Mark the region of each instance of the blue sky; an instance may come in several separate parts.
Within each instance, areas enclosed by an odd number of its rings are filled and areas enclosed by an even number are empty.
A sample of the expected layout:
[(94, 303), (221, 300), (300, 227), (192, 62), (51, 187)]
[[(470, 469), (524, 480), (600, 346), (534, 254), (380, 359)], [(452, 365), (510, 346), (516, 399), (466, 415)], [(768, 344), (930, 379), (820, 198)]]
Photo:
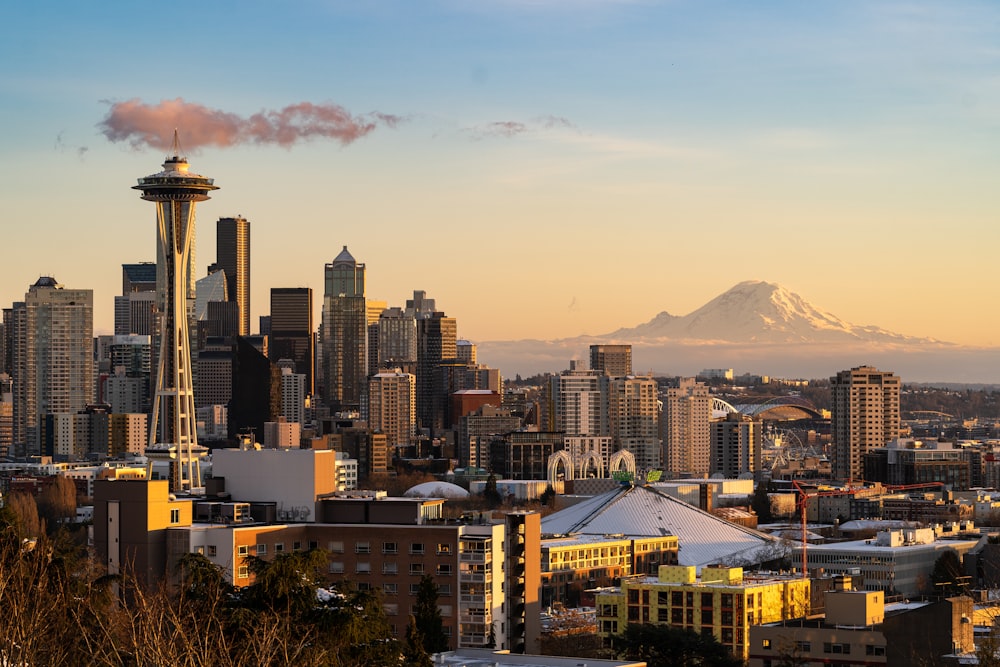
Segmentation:
[(184, 145), (194, 171), (214, 177), (221, 189), (199, 209), (197, 261), (202, 270), (214, 260), (214, 219), (239, 213), (252, 221), (252, 321), (266, 313), (269, 287), (312, 286), (320, 299), (323, 267), (346, 245), (368, 268), (369, 296), (396, 305), (421, 288), (459, 322), (459, 335), (481, 340), (597, 334), (646, 321), (662, 310), (684, 315), (742, 279), (775, 281), (848, 321), (969, 344), (1000, 345), (993, 303), (1000, 195), (997, 142), (1000, 113), (1000, 6), (990, 2), (650, 2), (619, 0), (488, 0), (477, 2), (228, 2), (157, 6), (131, 3), (22, 3), (5, 8), (5, 38), (0, 44), (0, 194), (5, 216), (0, 264), (0, 304), (18, 300), (41, 273), (54, 275), (67, 286), (95, 289), (97, 330), (108, 331), (122, 263), (155, 258), (154, 211), (130, 189), (136, 178), (159, 170), (163, 150), (108, 141), (98, 127), (116, 103), (177, 100), (245, 118), (303, 102), (341, 106), (356, 117), (387, 113), (403, 119), (393, 127), (382, 125), (350, 144), (318, 137), (286, 147), (257, 143), (229, 147)]

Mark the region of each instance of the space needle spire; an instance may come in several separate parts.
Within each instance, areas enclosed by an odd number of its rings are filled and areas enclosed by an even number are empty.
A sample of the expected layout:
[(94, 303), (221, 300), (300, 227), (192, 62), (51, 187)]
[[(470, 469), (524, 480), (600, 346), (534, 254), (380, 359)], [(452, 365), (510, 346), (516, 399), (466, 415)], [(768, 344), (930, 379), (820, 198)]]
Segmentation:
[(176, 464), (172, 466), (171, 486), (175, 491), (198, 485), (193, 469), (193, 450), (197, 445), (196, 417), (193, 387), (191, 352), (188, 318), (189, 267), (193, 241), (196, 203), (210, 199), (208, 193), (218, 188), (212, 179), (190, 172), (186, 157), (181, 156), (178, 134), (175, 128), (173, 143), (173, 155), (167, 157), (160, 172), (139, 179), (134, 189), (141, 191), (141, 199), (155, 203), (158, 234), (157, 303), (160, 319), (155, 391), (148, 449), (156, 451), (169, 450)]

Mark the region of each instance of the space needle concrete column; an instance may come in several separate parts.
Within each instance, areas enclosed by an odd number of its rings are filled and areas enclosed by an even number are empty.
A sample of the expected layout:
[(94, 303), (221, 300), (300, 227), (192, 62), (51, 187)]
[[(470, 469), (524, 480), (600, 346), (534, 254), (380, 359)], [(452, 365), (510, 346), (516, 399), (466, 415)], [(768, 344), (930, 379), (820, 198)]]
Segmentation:
[(197, 483), (193, 468), (193, 450), (197, 444), (197, 436), (188, 317), (188, 268), (193, 239), (196, 203), (210, 199), (208, 192), (218, 189), (212, 179), (190, 172), (186, 157), (181, 157), (176, 130), (172, 156), (166, 158), (161, 172), (139, 179), (134, 189), (141, 191), (143, 200), (155, 202), (159, 245), (157, 279), (157, 303), (159, 314), (159, 342), (154, 401), (147, 449), (163, 454), (168, 453), (173, 461), (171, 487), (175, 490), (194, 487)]

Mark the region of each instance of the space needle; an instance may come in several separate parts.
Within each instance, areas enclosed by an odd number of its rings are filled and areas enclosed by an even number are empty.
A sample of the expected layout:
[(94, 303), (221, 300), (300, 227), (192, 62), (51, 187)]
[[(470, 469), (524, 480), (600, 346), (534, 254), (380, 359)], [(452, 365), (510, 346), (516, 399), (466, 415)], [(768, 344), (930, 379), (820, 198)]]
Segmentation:
[(134, 189), (141, 191), (141, 199), (155, 203), (158, 230), (157, 301), (160, 323), (155, 390), (147, 453), (168, 453), (171, 460), (171, 490), (180, 490), (198, 485), (194, 470), (193, 450), (197, 448), (197, 436), (188, 315), (189, 279), (188, 272), (194, 232), (196, 203), (210, 199), (208, 193), (218, 188), (212, 179), (191, 172), (186, 157), (182, 158), (177, 133), (175, 129), (172, 156), (167, 157), (160, 172), (139, 179)]

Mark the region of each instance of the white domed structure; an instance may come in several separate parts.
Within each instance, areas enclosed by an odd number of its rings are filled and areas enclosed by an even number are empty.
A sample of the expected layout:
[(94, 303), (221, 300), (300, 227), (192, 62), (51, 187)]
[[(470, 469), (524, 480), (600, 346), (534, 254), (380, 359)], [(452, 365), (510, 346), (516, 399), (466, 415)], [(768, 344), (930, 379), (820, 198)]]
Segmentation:
[(431, 498), (464, 499), (470, 495), (468, 491), (461, 487), (452, 483), (440, 481), (432, 481), (415, 485), (403, 493), (404, 497)]

